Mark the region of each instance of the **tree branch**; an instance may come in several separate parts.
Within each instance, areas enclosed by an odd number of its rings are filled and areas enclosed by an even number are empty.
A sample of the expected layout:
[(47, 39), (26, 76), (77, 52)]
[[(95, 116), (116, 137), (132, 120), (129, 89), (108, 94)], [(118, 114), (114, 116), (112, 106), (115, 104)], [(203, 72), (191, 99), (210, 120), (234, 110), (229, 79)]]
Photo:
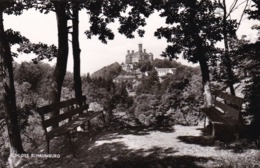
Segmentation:
[[(235, 10), (239, 8), (239, 6), (244, 5), (242, 4), (246, 3), (246, 8), (248, 5), (249, 0), (246, 0), (242, 2), (236, 6), (234, 6), (232, 7), (227, 15), (227, 18), (230, 17), (231, 13), (235, 11)], [(238, 0), (236, 0), (236, 1), (237, 1)], [(237, 4), (237, 3), (236, 2), (236, 4)], [(244, 14), (244, 11), (243, 12)]]
[(237, 29), (239, 28), (243, 19), (243, 17), (245, 13), (247, 6), (248, 8), (249, 0), (246, 0), (246, 4), (240, 18)]

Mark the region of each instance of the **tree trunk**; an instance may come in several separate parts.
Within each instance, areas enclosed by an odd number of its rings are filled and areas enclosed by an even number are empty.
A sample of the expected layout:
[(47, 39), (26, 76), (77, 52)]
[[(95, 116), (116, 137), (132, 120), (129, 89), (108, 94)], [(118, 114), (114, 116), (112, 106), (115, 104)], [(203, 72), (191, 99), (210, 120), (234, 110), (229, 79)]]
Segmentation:
[(210, 87), (210, 83), (209, 68), (205, 59), (201, 58), (200, 59), (199, 61), (202, 75), (203, 94), (204, 96), (204, 107), (208, 107), (212, 106), (212, 96)]
[(50, 98), (52, 103), (59, 102), (60, 100), (62, 86), (66, 72), (68, 56), (68, 32), (67, 19), (66, 10), (65, 8), (67, 3), (65, 2), (60, 2), (54, 1), (53, 3), (54, 5), (56, 14), (58, 31), (58, 52), (57, 61), (55, 69), (53, 73), (53, 79), (51, 89), (52, 93)]
[[(51, 1), (54, 5), (56, 14), (57, 21), (58, 35), (58, 53), (56, 66), (52, 76), (51, 91), (50, 98), (51, 103), (55, 103), (60, 102), (60, 101), (62, 86), (66, 74), (68, 55), (68, 32), (67, 19), (66, 8), (67, 2), (63, 1), (59, 2), (60, 1)], [(59, 111), (55, 111), (52, 115), (54, 115), (54, 116), (59, 114)], [(56, 127), (55, 124), (54, 127)]]
[(74, 61), (74, 84), (75, 96), (76, 98), (80, 98), (82, 95), (82, 85), (80, 73), (80, 52), (81, 52), (79, 44), (79, 4), (76, 2), (73, 3), (72, 16), (73, 14), (72, 19), (73, 28), (72, 37), (73, 57)]
[(223, 0), (223, 8), (224, 12), (223, 19), (223, 28), (224, 44), (224, 55), (223, 62), (226, 69), (227, 77), (228, 77), (227, 82), (230, 90), (230, 94), (235, 96), (235, 91), (233, 86), (234, 82), (234, 74), (232, 70), (232, 65), (231, 60), (229, 56), (229, 47), (228, 43), (227, 26), (227, 17), (226, 4), (225, 0)]
[(16, 105), (15, 91), (13, 75), (13, 71), (12, 58), (9, 44), (6, 38), (4, 30), (3, 19), (3, 12), (4, 8), (2, 3), (0, 3), (0, 58), (1, 70), (0, 74), (1, 78), (1, 82), (4, 88), (4, 97), (3, 95), (4, 103), (5, 117), (8, 133), (10, 145), (10, 155), (9, 159), (10, 163), (10, 165), (12, 168), (16, 158), (10, 156), (15, 154), (20, 154), (25, 153), (22, 144), (19, 125), (18, 124), (18, 117)]
[[(191, 26), (190, 27), (193, 31), (193, 37), (196, 42), (197, 58), (197, 59), (199, 62), (201, 70), (202, 76), (203, 93), (204, 97), (204, 107), (208, 107), (212, 106), (212, 97), (210, 85), (210, 81), (209, 68), (207, 62), (205, 50), (203, 47), (203, 40), (201, 36), (199, 35), (200, 33), (200, 29), (195, 21), (195, 19), (197, 12), (197, 11), (193, 9), (196, 9), (196, 0), (192, 0), (191, 2), (190, 0), (190, 5), (191, 9), (190, 14), (190, 19), (189, 21)], [(203, 1), (199, 2), (202, 3)]]

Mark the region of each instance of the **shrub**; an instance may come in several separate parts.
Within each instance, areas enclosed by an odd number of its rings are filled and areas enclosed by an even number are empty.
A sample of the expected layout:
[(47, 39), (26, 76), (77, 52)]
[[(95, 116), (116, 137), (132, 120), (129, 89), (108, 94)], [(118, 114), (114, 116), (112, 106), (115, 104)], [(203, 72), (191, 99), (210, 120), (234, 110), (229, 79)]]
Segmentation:
[(248, 168), (258, 168), (260, 164), (260, 156), (258, 155), (251, 155), (247, 157), (243, 157), (235, 158), (231, 156), (226, 156), (225, 158), (221, 158), (220, 163), (220, 167), (225, 168), (245, 168), (243, 167)]
[(28, 118), (27, 123), (28, 121), (28, 125), (25, 128), (21, 130), (22, 139), (24, 148), (27, 152), (33, 149), (37, 149), (43, 142), (44, 138), (44, 132), (42, 128), (40, 116), (38, 114), (34, 113), (32, 113)]

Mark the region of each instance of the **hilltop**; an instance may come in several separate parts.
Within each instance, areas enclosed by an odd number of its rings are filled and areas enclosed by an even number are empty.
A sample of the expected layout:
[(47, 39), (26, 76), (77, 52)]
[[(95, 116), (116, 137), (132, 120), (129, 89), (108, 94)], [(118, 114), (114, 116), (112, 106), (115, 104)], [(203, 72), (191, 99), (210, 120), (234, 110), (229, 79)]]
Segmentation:
[(99, 70), (98, 70), (91, 75), (92, 78), (98, 78), (100, 77), (106, 79), (112, 79), (119, 75), (122, 70), (122, 69), (121, 65), (117, 62), (114, 63), (104, 67)]
[[(138, 71), (144, 72), (149, 71), (154, 68), (177, 68), (185, 66), (181, 64), (176, 61), (170, 61), (166, 59), (160, 59), (156, 58), (152, 63), (147, 61), (148, 62), (143, 62), (131, 64), (123, 64), (125, 63), (120, 64), (117, 62), (111, 64), (103, 67), (100, 69), (94, 72), (91, 76), (93, 78), (98, 78), (100, 77), (106, 79), (113, 79), (120, 75), (133, 74), (132, 72), (137, 70)], [(127, 66), (131, 66), (131, 70), (133, 70), (134, 71), (129, 71), (127, 68)]]

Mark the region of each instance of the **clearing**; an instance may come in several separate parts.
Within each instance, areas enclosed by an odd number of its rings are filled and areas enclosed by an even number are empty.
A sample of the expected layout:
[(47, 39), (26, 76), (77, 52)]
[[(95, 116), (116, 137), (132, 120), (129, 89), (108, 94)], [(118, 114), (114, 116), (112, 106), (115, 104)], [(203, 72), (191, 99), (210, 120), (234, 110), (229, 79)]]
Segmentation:
[[(31, 158), (27, 159), (23, 167), (64, 168), (90, 168), (94, 167), (99, 168), (160, 168), (187, 167), (191, 168), (196, 167), (235, 167), (239, 168), (248, 167), (260, 168), (260, 154), (259, 150), (251, 148), (244, 149), (242, 143), (234, 143), (227, 148), (223, 143), (216, 141), (213, 146), (209, 138), (202, 136), (202, 131), (203, 126), (184, 126), (176, 125), (172, 127), (152, 129), (151, 128), (137, 127), (120, 128), (115, 131), (104, 131), (95, 135), (87, 133), (78, 133), (74, 138), (74, 146), (76, 149), (77, 158), (73, 158), (72, 153), (69, 148), (67, 139), (54, 139), (51, 143), (51, 153), (60, 154), (60, 158), (53, 159)], [(43, 144), (41, 149), (45, 148), (45, 144)], [(43, 154), (46, 150), (41, 150)]]

